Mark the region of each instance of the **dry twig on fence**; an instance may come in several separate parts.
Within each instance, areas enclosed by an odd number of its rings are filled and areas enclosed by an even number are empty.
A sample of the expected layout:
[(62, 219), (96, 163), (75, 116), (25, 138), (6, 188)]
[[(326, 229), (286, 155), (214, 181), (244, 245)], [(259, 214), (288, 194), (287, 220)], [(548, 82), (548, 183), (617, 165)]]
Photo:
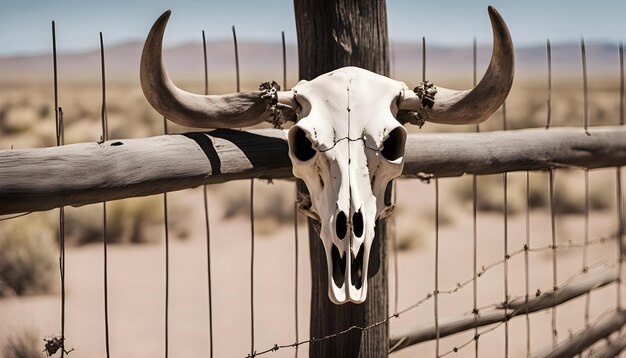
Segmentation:
[(540, 358), (572, 357), (578, 354), (591, 345), (599, 340), (608, 336), (612, 333), (622, 328), (626, 323), (626, 311), (615, 311), (615, 312), (603, 318), (593, 325), (582, 330), (568, 339), (560, 343), (553, 348), (551, 347), (546, 348), (532, 355), (532, 357)]
[[(531, 313), (550, 308), (568, 301), (599, 287), (615, 282), (617, 278), (614, 270), (593, 275), (586, 275), (581, 279), (554, 290), (545, 292), (533, 298), (529, 298), (527, 302), (525, 296), (516, 298), (506, 303), (497, 304), (493, 309), (480, 310), (476, 319), (470, 315), (466, 315), (440, 320), (439, 327), (439, 336), (443, 337), (464, 331), (500, 322), (505, 322), (515, 316), (525, 314), (527, 310)], [(427, 326), (418, 329), (403, 337), (392, 337), (390, 341), (390, 353), (418, 343), (434, 339), (436, 326)]]

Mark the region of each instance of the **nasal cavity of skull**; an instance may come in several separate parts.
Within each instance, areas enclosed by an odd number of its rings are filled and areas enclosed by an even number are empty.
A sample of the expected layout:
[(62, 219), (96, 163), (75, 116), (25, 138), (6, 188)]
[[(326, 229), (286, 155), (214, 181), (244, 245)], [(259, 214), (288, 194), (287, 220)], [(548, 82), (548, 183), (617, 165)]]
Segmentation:
[(338, 238), (340, 239), (344, 239), (347, 233), (347, 219), (345, 213), (341, 210), (337, 215), (335, 222), (336, 224), (336, 233)]
[(357, 254), (356, 257), (352, 256), (351, 273), (351, 283), (356, 289), (360, 289), (362, 285), (363, 281), (363, 260), (364, 250), (363, 245), (361, 245)]
[(336, 286), (341, 288), (343, 286), (345, 279), (346, 255), (342, 258), (337, 247), (333, 243), (331, 251), (332, 269), (332, 278)]
[(360, 237), (363, 235), (364, 227), (363, 218), (360, 208), (358, 211), (353, 214), (352, 220), (352, 224), (353, 232), (356, 237)]
[(382, 147), (381, 153), (383, 157), (390, 161), (396, 160), (404, 155), (405, 144), (406, 138), (406, 134), (405, 130), (401, 127), (397, 127), (390, 132), (388, 136), (384, 141)]
[(303, 129), (299, 127), (295, 127), (290, 133), (290, 142), (292, 151), (294, 155), (298, 160), (303, 161), (307, 161), (313, 158), (317, 152), (313, 147), (311, 140), (307, 137), (306, 133)]

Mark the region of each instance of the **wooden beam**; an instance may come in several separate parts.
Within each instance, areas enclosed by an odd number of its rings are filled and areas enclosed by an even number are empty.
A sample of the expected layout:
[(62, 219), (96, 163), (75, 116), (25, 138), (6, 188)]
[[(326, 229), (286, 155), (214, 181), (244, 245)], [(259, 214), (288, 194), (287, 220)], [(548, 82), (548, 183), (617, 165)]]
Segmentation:
[(406, 143), (404, 177), (422, 172), (427, 176), (444, 177), (459, 176), (465, 174), (492, 174), (512, 171), (549, 169), (551, 167), (579, 167), (598, 168), (624, 165), (626, 158), (626, 127), (616, 126), (614, 127), (596, 127), (591, 130), (591, 136), (587, 136), (581, 128), (530, 129), (476, 133), (466, 133), (416, 134), (410, 135)]
[[(0, 215), (24, 212), (43, 211), (67, 205), (77, 206), (131, 197), (144, 196), (233, 180), (254, 178), (283, 179), (292, 178), (285, 133), (281, 130), (264, 130), (238, 131), (221, 129), (205, 133), (193, 133), (92, 143), (75, 144), (57, 147), (0, 151)], [(588, 137), (580, 128), (532, 129), (502, 132), (442, 134), (410, 134), (406, 146), (404, 176), (425, 178), (459, 176), (465, 174), (492, 174), (506, 171), (547, 169), (551, 167), (572, 166), (595, 168), (626, 165), (626, 127), (594, 127)]]
[[(617, 277), (614, 270), (597, 274), (589, 274), (555, 291), (545, 292), (538, 296), (529, 298), (526, 304), (526, 297), (519, 297), (512, 300), (507, 304), (508, 319), (521, 315), (535, 312), (556, 306), (587, 293), (596, 288), (601, 287), (616, 281)], [(460, 317), (455, 317), (439, 320), (439, 334), (441, 338), (468, 330), (505, 321), (507, 317), (502, 303), (490, 309), (481, 310), (477, 319), (472, 315), (464, 315)], [(431, 340), (436, 339), (436, 327), (432, 325), (425, 325), (406, 335), (393, 337), (390, 340), (390, 352), (394, 352), (412, 345)]]
[(587, 348), (599, 340), (602, 339), (619, 330), (626, 324), (626, 310), (621, 311), (617, 311), (606, 317), (597, 323), (578, 332), (566, 340), (561, 342), (555, 347), (548, 347), (537, 352), (532, 355), (533, 358), (550, 358), (573, 357), (581, 353)]
[[(389, 77), (389, 61), (386, 0), (369, 1), (323, 0), (294, 0), (298, 43), (299, 75), (301, 79), (311, 80), (322, 74), (347, 66), (356, 66)], [(350, 303), (335, 305), (328, 299), (327, 260), (322, 241), (314, 229), (314, 222), (309, 218), (309, 252), (312, 273), (309, 336), (322, 337), (355, 326), (365, 327), (387, 318), (389, 297), (387, 277), (387, 242), (394, 238), (393, 226), (388, 224), (388, 220), (376, 221), (375, 238), (370, 249), (367, 277), (367, 301), (357, 305)], [(345, 334), (309, 345), (309, 358), (348, 357), (371, 358), (387, 357), (387, 346), (383, 343), (389, 340), (388, 325), (380, 325), (365, 331), (353, 330)], [(308, 190), (302, 181), (298, 181), (298, 194), (307, 194)]]
[(144, 196), (190, 188), (205, 184), (220, 183), (235, 179), (258, 178), (291, 178), (291, 164), (287, 154), (288, 147), (283, 130), (267, 130), (244, 132), (229, 130), (214, 130), (210, 134), (198, 133), (159, 136), (141, 139), (113, 140), (102, 143), (86, 143), (38, 149), (0, 151), (0, 214), (48, 210), (57, 207), (68, 205), (76, 206), (131, 197)]

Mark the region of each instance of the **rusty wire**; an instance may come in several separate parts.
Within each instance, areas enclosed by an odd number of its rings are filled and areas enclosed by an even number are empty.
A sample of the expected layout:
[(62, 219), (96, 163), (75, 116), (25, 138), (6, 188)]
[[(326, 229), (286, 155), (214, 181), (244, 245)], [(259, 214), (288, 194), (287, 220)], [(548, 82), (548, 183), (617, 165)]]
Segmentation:
[[(490, 332), (494, 331), (504, 324), (506, 320), (493, 325), (490, 327), (479, 332), (478, 337), (467, 340), (463, 344), (455, 346), (451, 349), (440, 356), (440, 357), (444, 357), (450, 354), (459, 352), (459, 351), (468, 346), (471, 342), (476, 340), (480, 336)], [(607, 309), (597, 317), (594, 321), (590, 326), (591, 327), (599, 322), (610, 313), (615, 311), (611, 309)], [(567, 282), (571, 282), (577, 277), (586, 273), (580, 272), (569, 278)], [(520, 308), (512, 311), (511, 315), (514, 315), (522, 309)], [(566, 283), (562, 284), (565, 285)]]
[[(625, 254), (624, 239), (624, 205), (622, 189), (621, 167), (616, 167), (616, 177), (617, 217), (618, 215), (617, 221), (619, 237), (617, 238), (618, 244), (617, 248), (618, 252), (618, 265), (617, 269), (618, 279), (618, 283), (616, 290), (617, 309), (622, 310), (622, 275), (623, 259)], [(619, 74), (620, 88), (620, 125), (624, 125), (624, 103), (625, 99), (624, 94), (624, 50), (622, 41), (620, 41), (618, 46), (619, 58), (619, 66), (620, 70)]]
[[(65, 318), (66, 314), (65, 305), (66, 302), (65, 297), (65, 222), (64, 207), (59, 207), (59, 229), (58, 233), (59, 251), (59, 264), (61, 284), (61, 348), (61, 358), (66, 354), (65, 345)], [(64, 137), (63, 114), (62, 108), (59, 106), (58, 91), (58, 72), (57, 61), (56, 38), (56, 27), (54, 19), (51, 24), (52, 36), (53, 58), (53, 90), (55, 114), (56, 141), (56, 145), (60, 146), (64, 144)]]
[[(556, 207), (554, 194), (555, 176), (555, 169), (549, 169), (549, 200), (551, 229), (552, 271), (553, 284), (554, 290), (558, 290), (557, 283), (557, 254), (556, 250), (557, 246), (556, 241)], [(554, 348), (558, 342), (557, 322), (556, 307), (551, 308), (551, 316), (552, 342)]]
[[(104, 300), (105, 337), (106, 358), (110, 358), (110, 346), (109, 323), (108, 296), (108, 244), (107, 221), (107, 203), (105, 200), (102, 204), (103, 210), (103, 268)], [(99, 35), (100, 43), (101, 71), (101, 78), (102, 86), (101, 90), (102, 94), (101, 117), (102, 130), (101, 137), (102, 144), (108, 140), (108, 120), (106, 102), (106, 93), (105, 58), (103, 38), (102, 31)]]
[[(623, 220), (623, 206), (621, 188), (621, 174), (620, 167), (616, 168), (617, 182), (616, 194), (617, 198), (617, 232), (609, 237), (604, 237), (594, 240), (589, 240), (589, 201), (588, 170), (584, 167), (585, 175), (585, 237), (582, 243), (570, 241), (565, 244), (556, 244), (554, 188), (554, 170), (550, 170), (550, 207), (552, 238), (552, 245), (530, 248), (529, 219), (530, 206), (529, 189), (529, 172), (527, 172), (527, 202), (526, 243), (523, 248), (508, 254), (507, 230), (507, 180), (504, 172), (504, 184), (505, 250), (503, 259), (477, 270), (476, 257), (476, 176), (473, 177), (474, 267), (473, 277), (452, 289), (442, 291), (438, 290), (438, 243), (436, 248), (435, 290), (412, 305), (400, 311), (397, 310), (397, 294), (394, 314), (381, 321), (364, 327), (352, 326), (344, 330), (322, 337), (298, 341), (297, 328), (297, 212), (294, 219), (296, 256), (296, 339), (294, 344), (278, 345), (258, 353), (254, 351), (254, 315), (253, 292), (254, 238), (254, 218), (253, 203), (254, 181), (250, 181), (251, 201), (250, 211), (251, 219), (251, 316), (252, 349), (249, 357), (263, 354), (287, 347), (295, 347), (297, 357), (297, 347), (303, 344), (315, 343), (341, 335), (356, 329), (364, 331), (386, 323), (392, 318), (397, 317), (434, 297), (435, 304), (435, 319), (438, 323), (437, 303), (439, 294), (450, 294), (456, 292), (470, 283), (474, 283), (474, 306), (472, 313), (477, 316), (476, 288), (477, 279), (488, 270), (501, 264), (505, 267), (505, 303), (508, 299), (507, 268), (509, 258), (523, 252), (525, 256), (526, 280), (526, 300), (529, 294), (528, 253), (551, 250), (553, 259), (553, 289), (557, 290), (557, 273), (556, 250), (583, 247), (583, 269), (578, 275), (586, 273), (592, 265), (587, 265), (587, 250), (589, 245), (602, 244), (611, 239), (617, 239), (619, 253), (618, 264), (617, 307), (621, 309), (621, 268), (624, 249), (622, 239), (624, 229)], [(53, 20), (52, 24), (53, 46), (55, 117), (57, 145), (63, 145), (63, 113), (58, 104), (57, 67), (55, 24)], [(61, 317), (62, 325), (61, 336), (64, 341), (65, 307), (65, 273), (64, 210), (60, 207), (59, 232), (62, 308)], [(169, 249), (167, 207), (167, 193), (164, 193), (164, 207), (166, 250), (166, 272), (165, 357), (168, 353), (168, 310), (169, 288)], [(588, 112), (586, 58), (584, 38), (580, 40), (583, 63), (584, 101), (585, 108), (583, 126), (588, 135), (589, 116)], [(100, 32), (102, 67), (103, 95), (102, 119), (102, 141), (108, 140), (106, 118), (106, 107), (104, 67), (104, 51), (102, 37)], [(620, 59), (620, 125), (624, 123), (623, 46), (620, 41), (619, 51)], [(550, 41), (547, 40), (548, 76), (548, 112), (546, 128), (550, 128), (551, 106), (551, 58)], [(478, 339), (480, 335), (494, 330), (504, 324), (506, 329), (509, 320), (504, 321), (479, 333), (477, 328), (474, 338), (453, 350), (455, 352), (475, 341), (478, 355)], [(105, 312), (107, 299), (106, 256), (106, 202), (104, 206), (105, 264)], [(240, 91), (239, 74), (239, 64), (236, 35), (234, 25), (233, 32), (237, 70), (237, 91)], [(438, 180), (435, 178), (436, 196), (436, 241), (438, 242), (438, 214), (439, 209)], [(552, 310), (553, 344), (556, 344), (557, 337), (556, 326), (556, 306)], [(283, 34), (283, 82), (286, 89), (286, 67), (284, 33)], [(474, 84), (476, 84), (476, 39), (473, 45), (474, 69)], [(205, 54), (205, 93), (208, 93), (208, 83), (206, 79), (206, 45), (203, 32), (203, 42)], [(105, 313), (106, 323), (107, 357), (109, 354), (108, 313)], [(423, 78), (425, 81), (425, 39), (423, 39)], [(584, 323), (589, 327), (588, 306), (588, 297)], [(503, 107), (503, 123), (506, 130), (506, 109)], [(439, 356), (439, 344), (438, 324), (437, 325), (437, 356)], [(209, 302), (210, 300), (210, 257), (209, 259)], [(527, 332), (531, 329), (526, 312)], [(530, 350), (530, 337), (527, 336), (527, 349)], [(167, 124), (164, 116), (164, 130), (167, 135)], [(207, 213), (207, 236), (208, 234), (208, 211)], [(207, 240), (207, 253), (210, 251)], [(211, 337), (211, 355), (212, 353), (212, 335)], [(10, 218), (29, 214), (25, 213)], [(508, 338), (506, 342), (508, 354)], [(451, 351), (440, 356), (448, 355)], [(478, 124), (475, 131), (479, 131)]]
[(546, 129), (549, 129), (551, 124), (551, 115), (552, 93), (552, 55), (550, 39), (546, 39), (546, 49), (547, 71), (547, 114)]
[[(525, 275), (524, 273), (525, 285), (525, 299), (526, 309), (525, 313), (526, 333), (526, 357), (530, 356), (531, 343), (530, 336), (530, 320), (528, 306), (530, 281), (529, 266), (529, 251), (524, 249), (524, 267)], [(525, 248), (530, 248), (530, 211), (531, 207), (530, 190), (530, 172), (526, 170), (526, 193), (525, 228)]]
[[(169, 248), (168, 207), (167, 192), (163, 193), (164, 217), (164, 224), (165, 246), (165, 324), (165, 336), (164, 340), (165, 348), (165, 352), (164, 354), (166, 358), (168, 357), (169, 349), (169, 280), (170, 275), (169, 272)], [(168, 135), (168, 130), (167, 121), (166, 117), (163, 117), (163, 122), (164, 134)]]
[[(474, 274), (473, 287), (473, 307), (474, 321), (478, 321), (477, 298), (477, 293), (478, 289), (476, 276), (477, 278), (477, 206), (478, 202), (477, 175), (472, 175), (472, 210), (473, 232), (473, 270)], [(475, 88), (477, 81), (477, 52), (476, 37), (473, 40), (473, 85)], [(475, 357), (479, 356), (478, 328), (474, 330), (475, 338)], [(480, 132), (479, 124), (476, 124), (475, 129), (476, 132)]]
[(436, 337), (436, 357), (439, 357), (440, 345), (439, 316), (438, 300), (439, 294), (439, 180), (437, 177), (435, 180), (435, 288), (433, 293), (434, 297), (434, 314)]
[[(590, 205), (589, 182), (589, 172), (586, 168), (584, 171), (584, 191), (585, 195), (584, 208), (584, 214), (585, 228), (584, 237), (585, 245), (583, 248), (583, 259), (582, 268), (583, 272), (587, 272), (589, 231), (590, 227), (589, 219)], [(588, 93), (587, 68), (585, 39), (581, 36), (581, 53), (582, 67), (583, 89), (584, 94), (583, 105), (583, 128), (586, 134), (590, 135), (588, 130), (589, 122)], [(591, 294), (587, 293), (585, 296), (584, 321), (585, 327), (589, 327), (590, 323), (590, 308)]]
[(583, 87), (584, 99), (585, 107), (584, 105), (583, 128), (585, 132), (589, 137), (591, 135), (588, 129), (589, 125), (589, 116), (587, 103), (588, 101), (588, 91), (587, 68), (587, 64), (586, 49), (584, 37), (581, 37), (581, 43), (580, 41), (581, 49), (582, 66), (583, 80)]
[[(435, 292), (438, 294), (454, 294), (474, 281), (472, 277), (461, 283), (457, 283), (454, 287), (447, 290), (430, 291), (417, 301), (380, 321), (374, 323), (363, 327), (354, 325), (340, 331), (320, 337), (314, 337), (304, 340), (288, 344), (274, 344), (272, 347), (265, 350), (248, 354), (245, 358), (251, 358), (277, 351), (283, 348), (292, 348), (307, 344), (314, 344), (343, 335), (354, 330), (365, 331), (387, 323), (393, 318), (397, 318), (410, 311), (420, 306), (435, 297)], [(509, 254), (509, 259), (522, 253), (527, 252), (537, 252), (578, 248), (583, 247), (584, 242), (567, 241), (567, 243), (555, 246), (551, 245), (540, 246), (532, 248), (525, 245), (520, 249), (514, 251)], [(619, 237), (620, 233), (613, 233), (607, 236), (602, 236), (596, 239), (589, 241), (589, 245), (602, 245)], [(504, 263), (505, 259), (501, 259), (486, 266), (482, 265), (476, 279), (481, 277), (490, 270)], [(488, 329), (480, 332), (464, 345), (456, 347), (459, 350), (477, 339), (482, 335), (495, 329), (504, 324), (504, 321)], [(568, 284), (584, 273), (580, 271), (571, 276), (559, 286), (557, 288)], [(610, 265), (612, 262), (605, 260), (601, 260), (589, 266), (589, 268), (604, 265)], [(477, 308), (476, 310), (493, 307), (492, 305)], [(439, 356), (443, 357), (451, 352), (447, 352)], [(466, 312), (466, 314), (472, 314), (473, 312)], [(513, 315), (512, 311), (509, 315)]]
[[(504, 260), (504, 303), (509, 303), (508, 302), (509, 297), (508, 270), (508, 262), (509, 258), (508, 253), (508, 173), (504, 172), (503, 175), (503, 198), (504, 234), (504, 254), (503, 252)], [(504, 323), (505, 333), (505, 357), (508, 357), (509, 353), (509, 330), (508, 319), (506, 319)], [(503, 130), (507, 131), (506, 101), (502, 106), (502, 118)], [(507, 305), (505, 304), (504, 307), (505, 317), (508, 317)]]
[[(211, 266), (211, 248), (210, 241), (211, 243), (210, 227), (208, 201), (208, 194), (207, 185), (203, 185), (203, 196), (204, 212), (206, 233), (207, 271), (208, 304), (209, 338), (209, 357), (213, 357), (213, 326), (212, 293)], [(202, 33), (203, 53), (204, 77), (204, 94), (208, 95), (209, 91), (208, 72), (208, 68), (207, 53), (205, 33), (203, 29)]]
[[(299, 341), (299, 334), (298, 305), (298, 268), (299, 264), (298, 261), (299, 250), (298, 243), (299, 239), (298, 228), (298, 217), (297, 184), (294, 183), (295, 192), (294, 193), (294, 219), (293, 223), (294, 227), (294, 297), (294, 327), (295, 341)], [(286, 44), (284, 31), (281, 31), (282, 56), (283, 64), (283, 88), (285, 91), (288, 87), (287, 78), (287, 65)], [(294, 356), (298, 358), (298, 348), (296, 345)]]

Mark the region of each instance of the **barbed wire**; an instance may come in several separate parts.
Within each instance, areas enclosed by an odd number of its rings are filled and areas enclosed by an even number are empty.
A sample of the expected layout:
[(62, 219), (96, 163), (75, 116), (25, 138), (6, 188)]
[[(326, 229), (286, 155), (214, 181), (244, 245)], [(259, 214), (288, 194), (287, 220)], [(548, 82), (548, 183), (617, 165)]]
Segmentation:
[[(427, 294), (414, 303), (380, 321), (364, 326), (353, 325), (343, 330), (317, 338), (313, 337), (306, 340), (298, 341), (288, 344), (275, 344), (270, 348), (260, 351), (255, 351), (244, 357), (252, 358), (274, 352), (286, 348), (294, 348), (306, 344), (314, 344), (341, 336), (353, 330), (366, 331), (379, 326), (385, 324), (394, 318), (398, 318), (402, 315), (422, 305), (434, 297), (435, 290), (425, 293)], [(551, 244), (532, 248), (524, 244), (522, 248), (513, 252), (503, 259), (496, 261), (489, 265), (485, 266), (481, 266), (481, 270), (477, 272), (477, 279), (493, 268), (503, 264), (507, 260), (526, 251), (531, 252), (538, 252), (556, 249), (561, 250), (583, 247), (586, 243), (569, 240), (566, 243), (554, 245)], [(472, 277), (447, 290), (439, 290), (437, 294), (454, 294), (474, 281)], [(601, 245), (613, 239), (619, 237), (619, 233), (612, 233), (587, 242), (590, 245)], [(481, 335), (487, 333), (496, 329), (504, 323), (504, 320), (494, 326), (484, 330), (476, 335), (469, 341), (460, 346), (456, 347), (457, 351), (468, 345)], [(582, 270), (577, 272), (562, 283), (559, 287), (569, 284), (575, 279), (589, 272), (589, 270)], [(588, 266), (588, 269), (599, 266), (615, 262), (604, 259), (596, 262)], [(508, 312), (508, 316), (516, 315), (521, 310), (526, 308), (519, 308), (519, 309)], [(494, 306), (494, 304), (483, 307), (477, 308), (477, 311)], [(448, 351), (438, 357), (442, 357), (455, 351)], [(473, 310), (465, 314), (476, 312)]]
[[(481, 336), (497, 329), (506, 323), (511, 318), (521, 312), (526, 310), (526, 306), (521, 307), (507, 313), (507, 318), (504, 320), (488, 328), (481, 331), (473, 337), (462, 344), (454, 347), (440, 355), (437, 357), (444, 357), (452, 353), (456, 353), (466, 347)], [(581, 270), (572, 275), (566, 280), (556, 287), (555, 292), (558, 288), (565, 287), (581, 276), (588, 274), (589, 271)], [(603, 259), (589, 265), (589, 268), (605, 265), (615, 265), (618, 261), (610, 261)], [(589, 326), (590, 328), (603, 318), (609, 313), (616, 311), (613, 309), (608, 309), (596, 318), (595, 322)], [(498, 304), (492, 304), (478, 309), (480, 310), (488, 308), (498, 307)], [(464, 313), (467, 315), (473, 313), (472, 311)], [(540, 291), (538, 291), (539, 295)]]

